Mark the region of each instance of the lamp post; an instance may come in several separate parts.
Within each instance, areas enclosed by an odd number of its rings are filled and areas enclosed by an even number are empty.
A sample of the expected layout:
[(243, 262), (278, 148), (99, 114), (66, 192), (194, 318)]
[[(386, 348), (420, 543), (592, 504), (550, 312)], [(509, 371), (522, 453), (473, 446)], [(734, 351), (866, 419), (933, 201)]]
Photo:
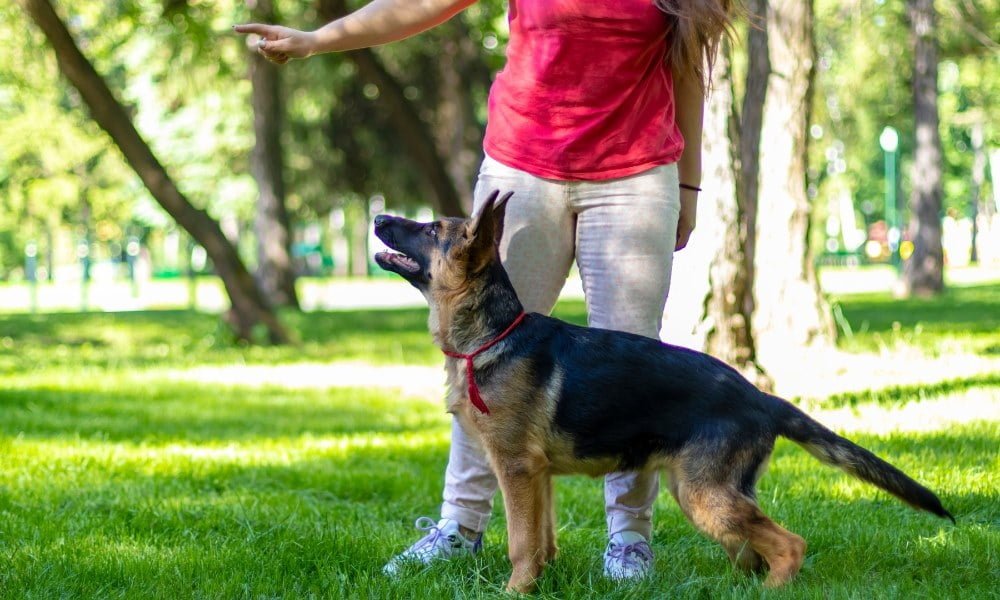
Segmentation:
[(91, 277), (90, 236), (88, 231), (80, 242), (77, 247), (77, 256), (80, 262), (81, 270), (81, 312), (87, 312), (89, 305), (89, 285)]
[(28, 242), (25, 248), (25, 264), (24, 268), (26, 281), (28, 282), (30, 294), (30, 309), (32, 313), (37, 312), (38, 308), (37, 273), (37, 246), (34, 240)]
[(136, 276), (136, 270), (140, 249), (140, 244), (138, 238), (134, 236), (130, 236), (127, 240), (125, 249), (126, 259), (132, 295), (136, 300), (139, 296), (139, 291), (138, 280)]
[(899, 249), (901, 234), (898, 222), (896, 199), (896, 155), (898, 148), (899, 138), (897, 130), (890, 126), (885, 126), (879, 138), (879, 144), (884, 152), (885, 162), (885, 216), (887, 228), (887, 239), (889, 247), (891, 264), (898, 270), (900, 265), (899, 256)]

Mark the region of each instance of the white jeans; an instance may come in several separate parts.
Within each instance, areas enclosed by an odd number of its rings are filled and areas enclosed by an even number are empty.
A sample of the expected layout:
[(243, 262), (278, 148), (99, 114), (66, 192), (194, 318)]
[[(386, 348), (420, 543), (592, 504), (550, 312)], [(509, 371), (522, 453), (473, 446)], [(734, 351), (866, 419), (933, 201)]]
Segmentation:
[[(576, 258), (586, 298), (590, 326), (625, 331), (658, 339), (668, 289), (680, 206), (676, 164), (665, 165), (625, 178), (603, 181), (560, 181), (543, 179), (501, 164), (487, 156), (481, 167), (474, 197), (476, 210), (493, 189), (515, 192), (508, 204), (500, 255), (526, 312), (551, 313), (573, 262)], [(476, 438), (463, 430), (455, 419), (453, 423), (449, 461), (446, 473), (442, 517), (452, 519), (472, 530), (483, 531), (491, 514), (493, 498), (499, 485)], [(609, 474), (604, 481), (608, 535), (628, 530), (636, 531), (650, 539), (652, 508), (659, 486), (658, 472)]]

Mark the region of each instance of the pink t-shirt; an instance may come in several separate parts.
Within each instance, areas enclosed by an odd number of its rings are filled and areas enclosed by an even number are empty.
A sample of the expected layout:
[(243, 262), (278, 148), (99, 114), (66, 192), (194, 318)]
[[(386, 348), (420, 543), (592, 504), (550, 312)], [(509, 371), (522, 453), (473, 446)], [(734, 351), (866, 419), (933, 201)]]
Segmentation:
[(665, 62), (668, 18), (648, 0), (509, 0), (510, 35), (506, 66), (497, 76), (489, 96), (487, 125), (484, 144), (486, 153), (499, 162), (541, 177), (563, 180), (600, 180), (627, 176), (678, 160), (685, 144), (674, 119), (674, 97), (671, 73)]

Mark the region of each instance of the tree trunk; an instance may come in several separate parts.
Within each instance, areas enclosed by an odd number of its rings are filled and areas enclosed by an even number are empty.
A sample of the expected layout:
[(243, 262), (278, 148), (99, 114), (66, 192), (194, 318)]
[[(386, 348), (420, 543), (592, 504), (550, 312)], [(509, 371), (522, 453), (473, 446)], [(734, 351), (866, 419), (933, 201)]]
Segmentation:
[(813, 0), (771, 0), (767, 21), (767, 37), (771, 68), (764, 108), (761, 139), (766, 140), (760, 150), (760, 180), (754, 290), (757, 302), (753, 323), (758, 353), (764, 366), (770, 370), (787, 364), (808, 345), (830, 346), (835, 333), (829, 309), (821, 296), (808, 242), (811, 209), (806, 190), (807, 132), (809, 122), (815, 51), (813, 40)]
[(752, 52), (748, 75), (748, 98), (744, 99), (744, 126), (748, 113), (757, 126), (740, 127), (735, 108), (729, 46), (725, 45), (716, 60), (713, 75), (713, 88), (706, 107), (703, 151), (705, 171), (703, 196), (700, 202), (711, 214), (708, 221), (714, 229), (711, 237), (720, 241), (709, 266), (709, 289), (704, 302), (703, 322), (706, 328), (704, 350), (738, 369), (749, 379), (765, 389), (773, 386), (757, 361), (751, 317), (753, 313), (753, 231), (755, 200), (748, 201), (746, 179), (748, 164), (754, 181), (750, 187), (750, 194), (756, 190), (756, 150), (752, 158), (738, 166), (734, 154), (744, 152), (744, 143), (754, 146), (759, 138), (759, 125), (765, 87), (757, 84), (763, 68), (763, 81), (767, 80), (766, 32), (751, 31), (751, 49), (762, 33), (765, 52), (756, 56)]
[(350, 270), (349, 275), (355, 277), (367, 277), (369, 273), (369, 232), (370, 204), (366, 197), (352, 204), (350, 212), (356, 213), (356, 217), (347, 220), (350, 233), (349, 243), (350, 253)]
[[(379, 90), (378, 102), (396, 129), (401, 144), (410, 158), (422, 173), (433, 192), (434, 210), (441, 216), (465, 216), (460, 195), (448, 172), (447, 162), (442, 158), (428, 124), (421, 119), (415, 106), (405, 97), (402, 86), (370, 49), (359, 49), (343, 53), (357, 68), (360, 77), (367, 82), (376, 85)], [(342, 0), (320, 0), (318, 8), (320, 19), (326, 23), (347, 13), (346, 3)]]
[(472, 192), (479, 165), (483, 157), (483, 143), (484, 129), (477, 119), (470, 88), (479, 84), (488, 90), (491, 82), (489, 69), (482, 59), (482, 53), (462, 19), (454, 17), (443, 29), (437, 64), (441, 84), (438, 91), (439, 99), (436, 107), (434, 129), (439, 147), (454, 185), (458, 189), (465, 212), (470, 213), (472, 209)]
[(970, 199), (970, 216), (972, 223), (970, 262), (975, 264), (979, 262), (978, 249), (979, 223), (980, 206), (982, 199), (982, 192), (985, 182), (987, 158), (984, 151), (985, 131), (984, 116), (978, 115), (972, 125), (970, 135), (974, 157), (972, 171), (972, 181)]
[[(295, 274), (291, 254), (291, 238), (288, 213), (286, 208), (281, 133), (283, 118), (279, 67), (263, 58), (252, 46), (249, 50), (249, 74), (252, 85), (252, 101), (254, 116), (255, 144), (251, 157), (251, 171), (258, 187), (255, 223), (258, 263), (255, 275), (257, 283), (266, 300), (273, 306), (299, 307), (295, 286)], [(253, 21), (267, 23), (276, 22), (272, 0), (247, 0), (251, 7)]]
[(905, 264), (903, 277), (904, 289), (908, 295), (928, 296), (939, 294), (944, 289), (941, 212), (942, 208), (942, 155), (937, 104), (937, 69), (936, 12), (933, 0), (909, 0), (908, 12), (913, 42), (914, 68), (912, 78), (916, 140), (911, 201), (911, 221), (909, 227), (909, 236), (914, 245), (913, 252)]
[(286, 342), (287, 335), (271, 309), (267, 306), (233, 246), (223, 235), (218, 224), (202, 210), (195, 208), (181, 193), (133, 125), (126, 111), (113, 95), (104, 80), (81, 52), (48, 0), (19, 0), (23, 7), (45, 35), (55, 52), (60, 70), (81, 95), (98, 125), (107, 132), (158, 203), (205, 248), (223, 282), (232, 304), (228, 319), (238, 336), (250, 340), (253, 328), (261, 323), (267, 328), (272, 342)]

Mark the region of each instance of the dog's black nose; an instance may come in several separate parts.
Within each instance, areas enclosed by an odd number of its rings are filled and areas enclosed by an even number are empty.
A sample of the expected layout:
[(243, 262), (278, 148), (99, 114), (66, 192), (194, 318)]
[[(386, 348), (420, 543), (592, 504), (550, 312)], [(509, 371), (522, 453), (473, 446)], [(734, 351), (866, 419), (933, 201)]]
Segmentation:
[(389, 219), (387, 215), (379, 214), (374, 219), (374, 227), (377, 229), (383, 227), (387, 223)]

